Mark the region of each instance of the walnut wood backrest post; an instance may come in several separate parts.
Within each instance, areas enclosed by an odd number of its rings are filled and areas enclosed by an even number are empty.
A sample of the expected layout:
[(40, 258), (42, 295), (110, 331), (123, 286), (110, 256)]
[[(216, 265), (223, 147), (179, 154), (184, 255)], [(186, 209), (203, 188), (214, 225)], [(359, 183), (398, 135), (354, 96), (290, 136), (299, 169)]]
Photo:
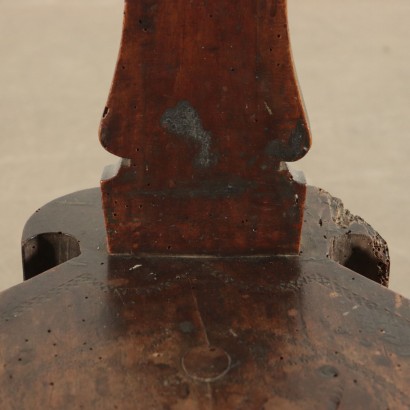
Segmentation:
[(102, 191), (110, 253), (233, 254), (293, 254), (298, 252), (305, 194), (304, 181), (289, 172), (284, 161), (295, 161), (305, 155), (310, 146), (310, 134), (292, 63), (288, 30), (286, 0), (249, 1), (245, 0), (176, 1), (172, 0), (126, 0), (122, 42), (113, 84), (101, 123), (100, 140), (105, 149), (124, 159), (118, 168), (109, 167), (103, 176)]

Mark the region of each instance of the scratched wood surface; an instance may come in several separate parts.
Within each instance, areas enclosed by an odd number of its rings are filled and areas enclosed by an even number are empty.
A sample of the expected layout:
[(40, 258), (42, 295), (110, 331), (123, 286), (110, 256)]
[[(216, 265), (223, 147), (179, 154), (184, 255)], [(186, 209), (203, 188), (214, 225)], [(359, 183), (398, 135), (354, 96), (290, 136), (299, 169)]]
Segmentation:
[[(0, 294), (0, 401), (2, 409), (62, 408), (143, 409), (388, 409), (407, 409), (410, 405), (410, 306), (408, 301), (377, 283), (387, 281), (388, 257), (386, 244), (370, 227), (345, 211), (339, 202), (326, 193), (310, 187), (308, 191), (301, 255), (254, 257), (146, 257), (111, 255), (107, 254), (104, 223), (99, 189), (83, 191), (56, 200), (39, 210), (28, 222), (22, 239), (25, 246), (42, 246), (35, 238), (45, 234), (63, 260), (65, 248), (68, 261)], [(386, 265), (383, 273), (367, 272), (370, 280), (327, 257), (336, 239), (346, 237), (353, 228), (353, 235), (368, 236), (369, 258), (375, 258), (375, 269), (383, 261)], [(79, 242), (82, 254), (75, 256), (75, 245), (66, 239), (67, 235)], [(34, 255), (27, 252), (26, 269)]]
[(291, 62), (286, 15), (286, 1), (183, 1), (127, 0), (123, 37), (115, 79), (101, 125), (101, 142), (111, 152), (123, 158), (119, 167), (106, 169), (101, 191), (92, 189), (68, 195), (43, 207), (29, 220), (23, 235), (23, 260), (25, 283), (0, 294), (0, 404), (2, 409), (62, 408), (145, 409), (388, 409), (409, 409), (410, 355), (410, 306), (407, 300), (387, 290), (389, 262), (387, 244), (367, 223), (345, 210), (341, 202), (318, 188), (307, 188), (302, 178), (290, 173), (283, 161), (298, 160), (310, 147), (310, 137)]
[(100, 132), (101, 143), (108, 151), (124, 159), (118, 168), (108, 167), (104, 175), (102, 185), (109, 249), (113, 253), (165, 252), (169, 254), (248, 254), (263, 253), (296, 254), (299, 250), (302, 213), (306, 190), (304, 180), (291, 174), (283, 161), (294, 161), (305, 155), (310, 146), (310, 133), (294, 72), (290, 48), (285, 0), (250, 1), (246, 0), (202, 0), (182, 1), (126, 0), (125, 5), (123, 36), (113, 84), (103, 116)]

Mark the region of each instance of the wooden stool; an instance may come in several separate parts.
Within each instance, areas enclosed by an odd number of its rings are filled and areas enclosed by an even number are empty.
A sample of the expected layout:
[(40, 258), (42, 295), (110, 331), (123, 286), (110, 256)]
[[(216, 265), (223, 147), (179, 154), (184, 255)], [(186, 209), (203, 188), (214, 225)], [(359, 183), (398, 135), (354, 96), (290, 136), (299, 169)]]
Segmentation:
[(285, 162), (299, 160), (310, 149), (310, 133), (294, 74), (289, 42), (285, 0), (218, 0), (179, 2), (168, 0), (126, 0), (123, 35), (114, 81), (101, 124), (100, 136), (103, 147), (122, 158), (119, 165), (106, 168), (100, 188), (71, 193), (44, 206), (28, 221), (23, 234), (23, 258), (25, 282), (0, 294), (1, 409), (65, 408), (102, 409), (407, 409), (410, 405), (410, 302), (388, 290), (389, 260), (386, 242), (365, 222), (344, 209), (342, 202), (321, 189), (307, 186), (301, 173), (291, 172)]

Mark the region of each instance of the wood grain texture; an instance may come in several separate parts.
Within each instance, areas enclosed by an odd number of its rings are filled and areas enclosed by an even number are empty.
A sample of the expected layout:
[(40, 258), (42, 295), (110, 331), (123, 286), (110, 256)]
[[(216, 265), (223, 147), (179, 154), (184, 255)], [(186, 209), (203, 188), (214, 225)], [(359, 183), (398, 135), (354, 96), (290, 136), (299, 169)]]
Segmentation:
[(125, 4), (123, 36), (113, 84), (101, 123), (100, 140), (106, 150), (125, 159), (118, 168), (108, 168), (103, 177), (102, 188), (110, 253), (137, 253), (144, 252), (206, 254), (226, 254), (263, 253), (296, 254), (299, 249), (305, 192), (304, 179), (294, 178), (282, 161), (294, 161), (305, 155), (310, 146), (310, 132), (296, 80), (291, 56), (285, 0), (249, 1), (179, 1), (127, 0)]
[[(329, 409), (407, 409), (410, 405), (408, 386), (410, 382), (410, 306), (407, 300), (359, 274), (344, 267), (327, 257), (335, 239), (345, 236), (352, 227), (345, 223), (349, 214), (328, 193), (309, 187), (302, 242), (303, 253), (297, 256), (235, 257), (174, 257), (109, 255), (106, 250), (104, 222), (98, 189), (78, 192), (56, 200), (39, 210), (28, 222), (23, 237), (24, 243), (47, 232), (62, 232), (80, 241), (81, 255), (0, 294), (0, 401), (2, 409), (63, 408), (174, 409)], [(364, 221), (362, 231), (367, 228), (372, 248), (384, 243)]]

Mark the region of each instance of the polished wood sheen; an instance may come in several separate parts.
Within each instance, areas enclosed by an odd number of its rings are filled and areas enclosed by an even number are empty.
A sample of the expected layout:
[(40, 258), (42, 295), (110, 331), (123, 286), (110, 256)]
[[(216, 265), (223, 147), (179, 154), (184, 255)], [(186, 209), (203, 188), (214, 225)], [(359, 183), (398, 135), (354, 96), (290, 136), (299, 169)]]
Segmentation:
[(119, 167), (108, 167), (103, 177), (102, 190), (110, 253), (227, 254), (298, 254), (306, 188), (303, 177), (292, 175), (282, 161), (294, 161), (305, 155), (310, 146), (310, 133), (295, 76), (291, 56), (285, 0), (250, 1), (246, 0), (202, 0), (180, 1), (126, 0), (123, 35), (113, 84), (101, 124), (100, 135), (102, 145), (110, 152), (124, 159)]
[[(105, 229), (98, 189), (78, 192), (56, 200), (39, 210), (28, 222), (23, 237), (23, 246), (33, 246), (33, 238), (52, 232), (57, 234), (47, 239), (60, 255), (72, 248), (64, 234), (79, 241), (81, 254), (7, 291), (0, 294), (0, 401), (2, 409), (31, 409), (39, 407), (53, 409), (298, 409), (407, 409), (410, 405), (410, 306), (408, 301), (377, 283), (387, 281), (388, 257), (386, 244), (371, 227), (345, 210), (340, 201), (315, 188), (308, 188), (301, 256), (195, 257), (109, 255), (106, 250)], [(353, 245), (344, 247), (344, 253), (354, 259), (357, 237), (362, 238), (362, 265), (368, 268), (359, 274), (332, 259), (333, 244), (339, 241)], [(50, 251), (50, 246), (41, 244), (24, 262), (26, 270)]]
[(63, 409), (270, 410), (353, 409), (410, 409), (410, 301), (387, 289), (390, 263), (387, 243), (365, 221), (346, 210), (341, 201), (321, 189), (306, 186), (302, 176), (289, 171), (285, 162), (300, 159), (310, 147), (310, 136), (291, 61), (285, 0), (189, 0), (127, 0), (121, 49), (113, 85), (101, 125), (101, 141), (106, 149), (122, 158), (120, 165), (106, 169), (100, 188), (73, 193), (48, 203), (30, 218), (23, 233), (22, 251), (25, 282), (0, 294), (0, 410)]

